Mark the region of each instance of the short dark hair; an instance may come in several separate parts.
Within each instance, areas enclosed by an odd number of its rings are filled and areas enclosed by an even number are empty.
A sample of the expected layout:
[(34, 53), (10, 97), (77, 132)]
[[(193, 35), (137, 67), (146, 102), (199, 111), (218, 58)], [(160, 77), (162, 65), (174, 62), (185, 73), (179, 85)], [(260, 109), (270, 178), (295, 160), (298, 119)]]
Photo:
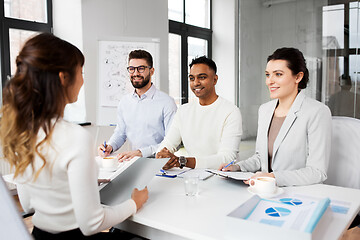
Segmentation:
[(148, 52), (144, 50), (138, 49), (139, 50), (134, 50), (129, 53), (129, 57), (128, 61), (130, 61), (132, 59), (145, 59), (147, 63), (150, 67), (153, 67), (153, 60), (152, 55)]
[(267, 58), (267, 62), (271, 61), (272, 60), (286, 60), (287, 62), (287, 66), (292, 72), (294, 76), (300, 72), (303, 72), (304, 75), (301, 81), (299, 82), (298, 87), (300, 89), (305, 89), (309, 80), (309, 72), (306, 66), (306, 61), (301, 51), (295, 48), (291, 48), (283, 47), (285, 48), (280, 48), (278, 49), (271, 55)]
[(200, 56), (202, 57), (199, 57), (192, 59), (191, 63), (189, 65), (190, 69), (193, 65), (198, 64), (203, 64), (207, 65), (210, 69), (214, 70), (214, 71), (216, 75), (217, 69), (217, 67), (215, 62), (211, 59), (205, 56)]

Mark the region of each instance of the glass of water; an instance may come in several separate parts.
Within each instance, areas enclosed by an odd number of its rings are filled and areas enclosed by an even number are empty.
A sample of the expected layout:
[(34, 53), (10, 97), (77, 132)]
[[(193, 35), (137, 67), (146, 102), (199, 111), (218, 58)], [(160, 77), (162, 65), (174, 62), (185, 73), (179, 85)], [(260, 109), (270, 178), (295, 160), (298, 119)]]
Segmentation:
[(196, 196), (198, 193), (199, 178), (198, 174), (191, 174), (184, 176), (185, 194), (188, 196)]

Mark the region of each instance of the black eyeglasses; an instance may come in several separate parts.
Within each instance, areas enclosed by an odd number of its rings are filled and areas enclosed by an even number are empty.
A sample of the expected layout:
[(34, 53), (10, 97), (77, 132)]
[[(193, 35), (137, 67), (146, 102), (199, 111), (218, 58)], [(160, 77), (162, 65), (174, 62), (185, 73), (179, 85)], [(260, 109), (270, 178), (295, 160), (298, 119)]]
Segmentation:
[(136, 67), (130, 66), (128, 68), (127, 66), (127, 71), (132, 74), (133, 73), (134, 73), (136, 69), (139, 73), (143, 73), (144, 72), (146, 68), (150, 68), (149, 69), (153, 67), (147, 66), (140, 66)]

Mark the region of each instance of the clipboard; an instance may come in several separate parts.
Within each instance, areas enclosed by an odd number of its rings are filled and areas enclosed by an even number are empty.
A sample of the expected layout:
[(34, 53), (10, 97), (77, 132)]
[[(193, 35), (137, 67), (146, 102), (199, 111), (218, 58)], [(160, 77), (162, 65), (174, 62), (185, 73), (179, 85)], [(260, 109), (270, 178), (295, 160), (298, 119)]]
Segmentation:
[(222, 177), (237, 180), (247, 180), (252, 176), (255, 174), (251, 172), (239, 172), (241, 171), (233, 172), (229, 172), (231, 171), (226, 172), (217, 170), (210, 169), (206, 169), (206, 171)]
[(182, 168), (184, 169), (176, 168), (171, 168), (173, 169), (166, 170), (160, 169), (160, 172), (157, 174), (155, 175), (158, 176), (163, 177), (174, 178), (192, 169), (190, 168)]
[(187, 168), (187, 167), (182, 169), (178, 168), (173, 168), (169, 170), (165, 170), (167, 171), (161, 169), (159, 174), (156, 174), (156, 176), (164, 177), (173, 178), (177, 177), (182, 178), (189, 174), (192, 175), (192, 174), (196, 174), (199, 176), (199, 180), (205, 180), (214, 175), (209, 172), (205, 170), (207, 169), (197, 169)]

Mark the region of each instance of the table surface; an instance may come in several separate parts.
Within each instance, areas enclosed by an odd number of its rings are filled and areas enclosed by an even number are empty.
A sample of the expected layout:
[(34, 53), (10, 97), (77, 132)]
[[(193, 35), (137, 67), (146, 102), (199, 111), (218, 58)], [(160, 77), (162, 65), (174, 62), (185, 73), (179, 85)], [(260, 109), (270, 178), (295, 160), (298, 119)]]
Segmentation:
[(346, 202), (350, 204), (347, 214), (335, 214), (328, 208), (319, 222), (312, 234), (268, 225), (227, 216), (227, 215), (254, 195), (247, 191), (248, 186), (241, 181), (226, 179), (218, 176), (214, 176), (199, 183), (199, 194), (194, 197), (186, 196), (184, 192), (184, 184), (182, 178), (174, 178), (154, 177), (148, 186), (149, 194), (149, 200), (136, 214), (116, 227), (129, 231), (150, 239), (237, 239), (241, 238), (246, 239), (289, 239), (289, 235), (293, 239), (339, 239), (348, 227), (360, 209), (360, 190), (320, 184), (297, 187), (288, 187), (284, 188), (286, 194), (301, 194), (314, 197), (328, 197), (332, 200)]
[[(360, 190), (321, 184), (306, 186), (284, 188), (286, 194), (299, 194), (321, 198), (328, 197), (332, 200), (350, 204), (347, 214), (335, 214), (328, 208), (320, 220), (312, 234), (292, 230), (226, 216), (254, 195), (247, 191), (248, 186), (241, 181), (226, 179), (218, 176), (214, 176), (199, 182), (199, 195), (192, 197), (185, 195), (183, 178), (176, 178), (154, 177), (148, 185), (149, 198), (143, 207), (133, 216), (116, 227), (150, 239), (240, 239), (289, 239), (289, 235), (293, 239), (339, 239), (346, 230), (360, 210)], [(104, 173), (105, 177), (115, 177), (118, 173)], [(11, 175), (6, 175), (4, 179), (11, 183)]]

